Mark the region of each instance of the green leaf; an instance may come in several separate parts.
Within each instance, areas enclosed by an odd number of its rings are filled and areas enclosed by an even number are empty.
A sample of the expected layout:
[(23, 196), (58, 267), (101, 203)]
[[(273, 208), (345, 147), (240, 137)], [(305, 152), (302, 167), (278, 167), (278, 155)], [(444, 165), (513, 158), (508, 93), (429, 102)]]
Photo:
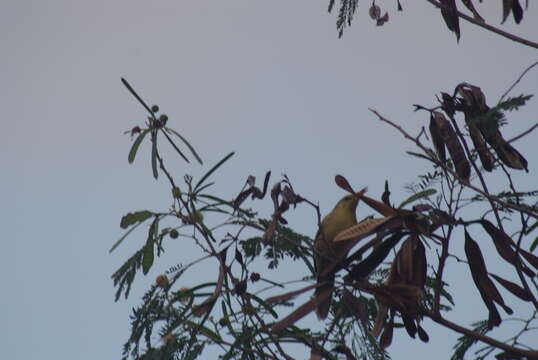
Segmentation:
[(197, 193), (202, 192), (200, 191), (204, 190), (209, 187), (215, 184), (214, 182), (211, 182), (202, 186), (198, 189), (197, 188)]
[(508, 111), (519, 110), (519, 108), (525, 105), (527, 101), (531, 99), (533, 96), (532, 94), (528, 95), (525, 95), (521, 94), (521, 95), (514, 97), (509, 97), (504, 101), (498, 104), (496, 107), (500, 108), (503, 110)]
[(215, 171), (225, 162), (236, 153), (232, 152), (227, 155), (214, 166), (199, 180), (194, 189), (196, 191), (211, 174)]
[(156, 133), (152, 135), (152, 152), (151, 159), (153, 175), (156, 180), (158, 178), (157, 159), (157, 137)]
[(139, 211), (131, 213), (129, 213), (122, 217), (120, 224), (121, 229), (125, 229), (130, 226), (137, 223), (142, 222), (154, 215), (154, 213), (150, 211), (146, 210), (142, 210), (144, 211)]
[(127, 236), (141, 224), (143, 223), (141, 222), (138, 223), (130, 229), (114, 243), (112, 247), (110, 248), (109, 253), (110, 253), (116, 249)]
[(192, 146), (184, 137), (174, 130), (170, 128), (165, 128), (166, 130), (171, 132), (175, 135), (180, 138), (189, 149), (193, 155), (202, 166), (203, 163), (201, 159)]
[(183, 153), (177, 146), (165, 131), (161, 129), (162, 132), (167, 139), (174, 148), (183, 159), (188, 163), (190, 163), (190, 162), (186, 156)]
[(437, 191), (434, 189), (427, 189), (425, 190), (417, 193), (411, 196), (403, 202), (400, 204), (399, 208), (403, 208), (404, 206), (417, 200), (426, 197), (436, 194)]
[(222, 341), (222, 339), (218, 334), (206, 327), (191, 321), (185, 319), (184, 323), (189, 325), (192, 329), (193, 328), (197, 329), (199, 333), (203, 334), (213, 341), (218, 342)]
[(431, 158), (423, 154), (418, 153), (410, 151), (406, 151), (406, 153), (412, 156), (413, 156), (427, 160), (435, 163)]
[(154, 260), (154, 252), (155, 232), (158, 222), (158, 218), (156, 218), (150, 227), (147, 240), (143, 250), (142, 264), (143, 274), (146, 275), (153, 264)]
[(153, 243), (147, 243), (144, 248), (143, 254), (142, 263), (143, 274), (146, 275), (149, 271), (154, 261), (154, 248)]
[(530, 251), (533, 252), (538, 245), (538, 237), (536, 237), (530, 247)]
[(278, 317), (277, 313), (273, 310), (271, 305), (270, 305), (260, 298), (252, 294), (249, 294), (249, 297), (253, 300), (258, 303), (262, 306), (276, 319), (278, 319)]
[(152, 116), (154, 117), (154, 115), (151, 109), (150, 108), (142, 99), (136, 92), (128, 82), (126, 79), (122, 78), (121, 79), (121, 80), (124, 85), (131, 93), (140, 103), (151, 115)]
[(130, 150), (128, 157), (128, 161), (129, 163), (133, 163), (137, 152), (140, 145), (145, 137), (149, 131), (149, 129), (144, 129), (138, 136), (135, 140)]
[(529, 234), (534, 230), (537, 228), (538, 228), (538, 219), (534, 224), (527, 228), (526, 232), (525, 230), (525, 235)]
[(444, 288), (444, 287), (440, 289), (440, 294), (445, 298), (454, 306), (455, 306), (455, 302), (454, 302), (453, 298), (450, 293), (447, 292)]

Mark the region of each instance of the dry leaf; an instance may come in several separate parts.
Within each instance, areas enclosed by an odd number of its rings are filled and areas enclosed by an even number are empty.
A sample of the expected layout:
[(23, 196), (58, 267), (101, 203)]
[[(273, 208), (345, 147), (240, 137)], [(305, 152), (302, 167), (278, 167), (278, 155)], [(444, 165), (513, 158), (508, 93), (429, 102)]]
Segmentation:
[(369, 14), (372, 20), (378, 20), (381, 15), (381, 10), (379, 6), (374, 4), (372, 4), (372, 5), (369, 9)]
[(389, 21), (389, 16), (388, 12), (386, 12), (383, 17), (378, 18), (376, 24), (378, 26), (382, 26), (387, 22)]
[(388, 217), (388, 216), (392, 216), (397, 214), (397, 211), (391, 207), (383, 203), (362, 194), (359, 198), (369, 206), (380, 213), (382, 215)]
[(518, 0), (503, 0), (503, 18), (501, 23), (504, 23), (511, 12), (512, 12), (514, 19), (514, 21), (518, 24), (520, 23), (523, 17), (523, 10)]
[(482, 22), (486, 22), (485, 21), (476, 10), (471, 0), (462, 0), (462, 1), (467, 8), (473, 13), (473, 17), (478, 21)]
[(444, 20), (446, 24), (450, 31), (454, 32), (456, 34), (457, 40), (459, 43), (460, 36), (459, 17), (457, 13), (457, 8), (455, 0), (440, 0), (441, 5), (443, 5), (441, 8), (441, 13)]
[(292, 325), (302, 318), (310, 313), (316, 309), (319, 303), (332, 294), (332, 289), (323, 292), (314, 297), (299, 307), (283, 319), (279, 321), (274, 323), (271, 328), (272, 333), (279, 332)]
[(335, 183), (341, 188), (351, 193), (354, 193), (353, 189), (345, 177), (341, 175), (336, 175), (335, 178)]
[(319, 286), (321, 285), (319, 284), (313, 284), (302, 288), (298, 290), (292, 291), (284, 294), (271, 297), (266, 299), (266, 302), (270, 304), (273, 303), (277, 303), (288, 300), (294, 297), (303, 293)]
[(226, 267), (225, 263), (226, 259), (226, 254), (229, 247), (228, 246), (218, 254), (219, 265), (219, 276), (213, 294), (200, 304), (196, 306), (194, 306), (192, 311), (195, 316), (200, 317), (206, 313), (211, 310), (216, 300), (220, 294), (222, 290), (225, 273)]
[(383, 203), (388, 206), (391, 207), (390, 202), (390, 193), (388, 182), (386, 179), (385, 184), (384, 191), (381, 198)]

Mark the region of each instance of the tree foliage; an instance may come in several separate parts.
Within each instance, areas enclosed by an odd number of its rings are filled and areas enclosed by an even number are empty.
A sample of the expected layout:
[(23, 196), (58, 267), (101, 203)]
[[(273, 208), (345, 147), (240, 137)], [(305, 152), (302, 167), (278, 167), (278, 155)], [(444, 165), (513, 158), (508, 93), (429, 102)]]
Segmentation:
[[(255, 176), (246, 174), (245, 184), (239, 194), (220, 196), (212, 191), (218, 172), (235, 153), (229, 153), (197, 179), (187, 174), (178, 180), (161, 154), (163, 144), (169, 145), (182, 160), (203, 165), (202, 159), (183, 135), (168, 126), (169, 118), (155, 105), (149, 107), (128, 82), (122, 78), (123, 83), (149, 114), (145, 126), (135, 126), (129, 132), (134, 139), (127, 161), (134, 162), (144, 140), (151, 142), (150, 159), (153, 178), (163, 175), (171, 188), (168, 209), (160, 212), (141, 210), (130, 212), (121, 218), (120, 225), (126, 232), (110, 249), (115, 250), (128, 236), (147, 228), (139, 248), (112, 276), (116, 291), (116, 301), (129, 295), (137, 274), (147, 274), (167, 248), (180, 239), (193, 242), (200, 256), (172, 266), (155, 280), (131, 314), (131, 333), (124, 346), (124, 359), (195, 359), (205, 353), (217, 353), (220, 359), (293, 359), (289, 349), (307, 348), (311, 359), (360, 359), (386, 359), (392, 342), (403, 336), (429, 342), (429, 330), (422, 320), (426, 318), (461, 335), (454, 347), (453, 360), (468, 358), (470, 347), (480, 347), (472, 356), (480, 360), (494, 354), (499, 359), (538, 359), (536, 344), (527, 340), (535, 334), (538, 314), (538, 257), (533, 253), (538, 243), (538, 189), (519, 189), (510, 176), (515, 171), (529, 171), (535, 158), (516, 149), (518, 139), (531, 135), (537, 123), (513, 139), (505, 140), (502, 127), (510, 126), (509, 113), (527, 105), (533, 95), (508, 96), (511, 87), (495, 105), (487, 101), (485, 93), (478, 85), (463, 83), (448, 91), (437, 94), (437, 103), (427, 106), (414, 104), (418, 116), (424, 115), (424, 126), (419, 134), (412, 134), (374, 109), (370, 110), (378, 120), (393, 128), (416, 148), (407, 153), (424, 162), (425, 174), (417, 174), (417, 182), (406, 187), (413, 194), (397, 206), (391, 199), (391, 184), (386, 180), (384, 193), (378, 197), (356, 190), (359, 184), (338, 174), (334, 183), (345, 191), (360, 195), (360, 201), (377, 212), (377, 216), (365, 218), (337, 235), (333, 241), (348, 241), (351, 250), (345, 259), (333, 263), (328, 271), (336, 276), (335, 290), (336, 298), (323, 328), (317, 331), (301, 326), (299, 320), (311, 314), (323, 298), (311, 296), (316, 289), (313, 238), (296, 232), (285, 217), (298, 207), (308, 207), (320, 225), (322, 217), (315, 199), (306, 199), (286, 175), (274, 180), (268, 171), (259, 185)], [(447, 318), (459, 300), (449, 289), (446, 266), (449, 261), (467, 269), (467, 282), (477, 290), (464, 296), (479, 295), (489, 316), (470, 325), (454, 323)], [(428, 1), (439, 6), (446, 25), (460, 37), (459, 14), (455, 1)], [(337, 25), (340, 36), (357, 10), (358, 0), (340, 0)], [(498, 339), (490, 335), (491, 330), (506, 325), (506, 313), (521, 327), (510, 339)], [(522, 21), (523, 7), (516, 0), (503, 2), (503, 22), (511, 12), (517, 22)], [(499, 257), (512, 271), (499, 274), (490, 265), (489, 256)], [(380, 26), (389, 19), (374, 2), (370, 9), (370, 15)], [(489, 183), (484, 173), (494, 173), (505, 179), (506, 187), (499, 187)], [(270, 216), (262, 216), (254, 209), (262, 202), (273, 204)], [(477, 22), (486, 23), (470, 1), (462, 1)], [(196, 273), (203, 262), (215, 270), (205, 278)], [(180, 286), (189, 273), (199, 282), (191, 287)], [(289, 272), (289, 263), (294, 263), (293, 274)], [(330, 0), (329, 12), (336, 3)]]

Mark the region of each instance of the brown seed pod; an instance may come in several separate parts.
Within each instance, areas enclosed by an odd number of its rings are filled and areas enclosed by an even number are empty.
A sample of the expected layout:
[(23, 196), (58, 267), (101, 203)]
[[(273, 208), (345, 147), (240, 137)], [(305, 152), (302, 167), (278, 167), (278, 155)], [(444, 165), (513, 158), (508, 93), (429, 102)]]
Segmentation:
[(442, 113), (438, 112), (433, 112), (431, 118), (435, 122), (438, 129), (448, 150), (455, 167), (456, 172), (460, 178), (467, 182), (470, 180), (470, 164), (466, 157), (464, 150), (452, 126)]

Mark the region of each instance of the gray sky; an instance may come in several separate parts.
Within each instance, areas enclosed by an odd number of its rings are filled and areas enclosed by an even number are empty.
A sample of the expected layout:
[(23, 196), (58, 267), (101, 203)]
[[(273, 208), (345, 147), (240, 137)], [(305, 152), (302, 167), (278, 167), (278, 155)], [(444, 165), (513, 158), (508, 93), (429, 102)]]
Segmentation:
[[(370, 106), (415, 133), (428, 122), (425, 114), (413, 113), (411, 104), (434, 105), (433, 95), (465, 81), (481, 86), (490, 103), (495, 103), (526, 66), (537, 60), (538, 52), (462, 23), (462, 37), (459, 46), (432, 6), (419, 1), (403, 2), (404, 12), (396, 13), (395, 1), (377, 2), (390, 11), (391, 19), (383, 28), (376, 27), (367, 14), (368, 2), (362, 1), (355, 22), (338, 41), (334, 15), (326, 12), (328, 1), (183, 1), (179, 0), (139, 1), (54, 1), (6, 0), (0, 14), (3, 54), (0, 60), (4, 125), (0, 143), (0, 160), (4, 169), (0, 191), (3, 241), (1, 281), (5, 288), (0, 303), (5, 312), (0, 341), (5, 359), (118, 359), (128, 332), (128, 315), (149, 282), (169, 265), (186, 259), (176, 258), (156, 265), (147, 277), (136, 284), (130, 300), (114, 304), (110, 274), (143, 242), (143, 235), (131, 238), (111, 256), (106, 252), (122, 233), (118, 222), (125, 212), (141, 209), (163, 210), (168, 206), (168, 186), (161, 178), (157, 183), (152, 178), (145, 146), (132, 167), (126, 162), (131, 139), (122, 132), (144, 122), (146, 114), (121, 84), (120, 77), (126, 77), (150, 104), (157, 103), (170, 118), (169, 124), (188, 138), (200, 152), (206, 164), (212, 165), (230, 151), (237, 153), (220, 172), (215, 192), (231, 199), (250, 173), (261, 179), (266, 170), (273, 170), (273, 180), (285, 172), (301, 195), (318, 200), (325, 213), (343, 193), (332, 183), (335, 173), (342, 173), (356, 186), (368, 186), (372, 195), (380, 195), (384, 180), (390, 178), (396, 202), (408, 197), (402, 189), (425, 164), (403, 153), (413, 148), (392, 129), (376, 120), (368, 110)], [(398, 359), (419, 352), (448, 355), (456, 335), (434, 331), (434, 325), (426, 323), (432, 342), (427, 346), (407, 340), (405, 333), (397, 332), (391, 350)], [(511, 114), (505, 132), (507, 139), (536, 123), (536, 99), (522, 111)], [(516, 27), (510, 17), (504, 29), (523, 35), (538, 35), (535, 4), (531, 4), (522, 25)], [(293, 227), (307, 234), (315, 234), (315, 219), (306, 208), (287, 217)], [(538, 93), (538, 71), (531, 72), (512, 93)], [(529, 157), (531, 173), (536, 167), (534, 136), (518, 142), (516, 147)], [(479, 7), (484, 17), (494, 25), (500, 22), (500, 2)], [(473, 292), (476, 309), (457, 316), (468, 323), (486, 314), (477, 294)], [(184, 172), (196, 175), (207, 169), (170, 160), (179, 178)], [(528, 178), (517, 172), (514, 180), (524, 188), (533, 187)]]

